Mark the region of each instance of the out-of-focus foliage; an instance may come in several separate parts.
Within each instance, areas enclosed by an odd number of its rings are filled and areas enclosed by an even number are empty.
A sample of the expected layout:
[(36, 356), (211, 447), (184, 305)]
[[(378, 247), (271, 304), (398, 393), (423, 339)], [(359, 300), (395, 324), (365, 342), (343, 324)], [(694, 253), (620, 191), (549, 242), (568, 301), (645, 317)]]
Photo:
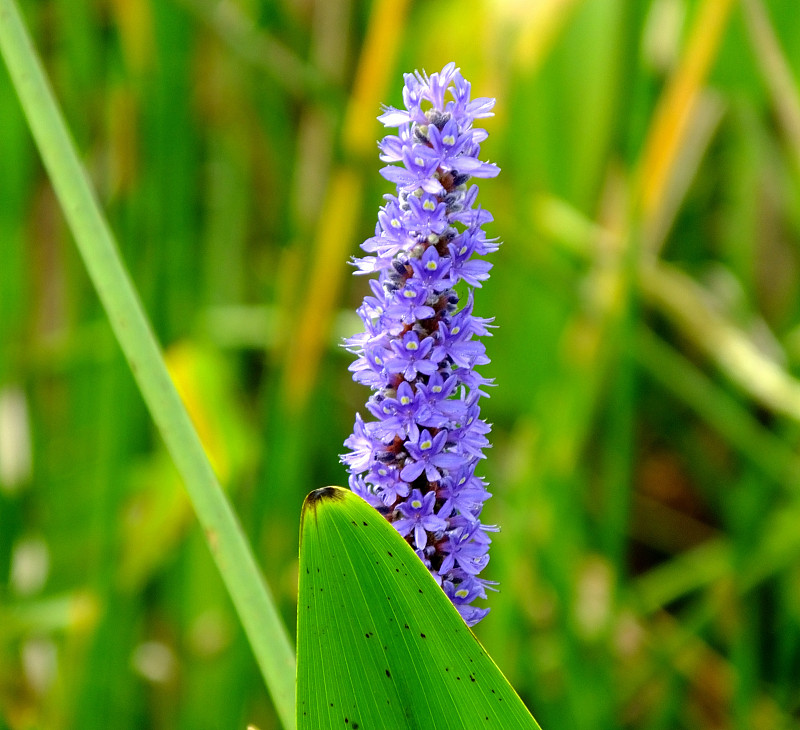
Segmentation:
[[(380, 102), (399, 104), (402, 71), (459, 63), (476, 93), (499, 99), (484, 151), (504, 172), (482, 186), (481, 198), (497, 219), (490, 231), (504, 240), (489, 282), (476, 297), (476, 314), (497, 317), (487, 373), (499, 383), (486, 407), (495, 445), (483, 469), (495, 492), (484, 518), (501, 526), (486, 575), (502, 583), (478, 635), (546, 730), (788, 728), (800, 725), (800, 297), (800, 17), (794, 0), (566, 0), (452, 2), (193, 0), (29, 0), (22, 5), (77, 141), (199, 431), (248, 531), (289, 626), (294, 626), (299, 508), (308, 490), (346, 478), (336, 457), (367, 394), (350, 380), (340, 338), (359, 329), (352, 311), (367, 289), (345, 263), (372, 231), (385, 184), (377, 174)], [(158, 728), (277, 727), (266, 691), (196, 525), (69, 238), (4, 70), (0, 69), (0, 644), (0, 728)]]

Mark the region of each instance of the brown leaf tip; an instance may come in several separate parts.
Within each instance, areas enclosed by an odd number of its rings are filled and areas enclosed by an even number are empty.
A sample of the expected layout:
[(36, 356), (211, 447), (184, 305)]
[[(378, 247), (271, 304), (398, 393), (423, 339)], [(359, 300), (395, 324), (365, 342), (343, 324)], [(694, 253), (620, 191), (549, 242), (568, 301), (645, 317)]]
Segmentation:
[(308, 512), (312, 513), (316, 523), (317, 517), (317, 510), (319, 506), (325, 503), (329, 503), (341, 501), (345, 499), (348, 491), (340, 487), (328, 486), (313, 491), (306, 496), (301, 515), (301, 525), (305, 523), (305, 518)]
[(344, 490), (338, 487), (328, 486), (313, 491), (308, 495), (306, 499), (308, 506), (312, 507), (316, 507), (318, 503), (329, 500), (334, 501), (339, 501), (345, 498)]

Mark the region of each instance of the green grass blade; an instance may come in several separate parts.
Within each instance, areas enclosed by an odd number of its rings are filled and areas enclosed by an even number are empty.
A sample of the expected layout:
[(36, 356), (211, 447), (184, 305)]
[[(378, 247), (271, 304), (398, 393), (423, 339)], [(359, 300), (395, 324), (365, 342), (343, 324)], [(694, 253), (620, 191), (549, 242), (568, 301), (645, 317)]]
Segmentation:
[(298, 727), (302, 729), (345, 728), (434, 728), (438, 730), (491, 727), (507, 730), (539, 727), (514, 690), (408, 544), (385, 519), (353, 492), (335, 486), (315, 491), (305, 501), (301, 530), (298, 614)]
[(216, 561), (243, 624), (284, 726), (294, 728), (294, 658), (289, 639), (237, 520), (220, 487), (189, 418), (167, 372), (157, 344), (136, 293), (122, 263), (108, 225), (101, 212), (14, 1), (0, 0), (0, 48), (37, 144), (71, 230), (119, 342), (127, 358), (146, 403), (181, 474)]

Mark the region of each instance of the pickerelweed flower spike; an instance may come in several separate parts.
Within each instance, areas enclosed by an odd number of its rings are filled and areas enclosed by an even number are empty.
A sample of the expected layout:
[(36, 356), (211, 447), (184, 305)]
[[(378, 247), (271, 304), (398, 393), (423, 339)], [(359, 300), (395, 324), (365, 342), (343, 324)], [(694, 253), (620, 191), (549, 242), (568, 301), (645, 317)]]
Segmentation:
[[(498, 241), (487, 238), (481, 227), (493, 217), (476, 205), (477, 189), (469, 179), (495, 177), (500, 169), (479, 159), (480, 145), (488, 133), (473, 126), (476, 119), (492, 116), (493, 98), (470, 99), (470, 86), (452, 62), (437, 74), (406, 74), (403, 95), (405, 109), (386, 108), (379, 120), (399, 133), (385, 137), (379, 145), (383, 177), (396, 184), (396, 195), (386, 195), (374, 235), (361, 245), (368, 255), (354, 261), (358, 273), (378, 273), (378, 279), (370, 281), (371, 291), (358, 310), (366, 331), (350, 338), (345, 344), (358, 359), (350, 366), (354, 379), (374, 390), (366, 406), (376, 420), (366, 422), (357, 414), (353, 433), (344, 443), (351, 450), (341, 458), (350, 470), (350, 487), (384, 514), (413, 547), (470, 627), (482, 619), (489, 611), (471, 604), (495, 584), (477, 576), (488, 563), (489, 534), (498, 528), (480, 523), (480, 513), (488, 494), (485, 481), (474, 473), (488, 443), (489, 425), (480, 418), (479, 401), (492, 381), (477, 374), (475, 367), (490, 362), (478, 337), (487, 335), (491, 320), (473, 315), (473, 289), (489, 278), (490, 263), (477, 257), (497, 251)], [(462, 280), (466, 285), (466, 301), (461, 303), (454, 287)]]

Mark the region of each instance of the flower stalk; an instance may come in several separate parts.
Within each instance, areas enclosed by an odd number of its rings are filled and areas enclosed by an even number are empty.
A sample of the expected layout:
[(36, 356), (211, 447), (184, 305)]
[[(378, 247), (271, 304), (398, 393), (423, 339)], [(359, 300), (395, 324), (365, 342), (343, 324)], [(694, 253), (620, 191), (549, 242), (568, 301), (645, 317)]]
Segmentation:
[(483, 505), (489, 496), (484, 479), (474, 473), (488, 446), (489, 425), (480, 416), (479, 402), (492, 382), (475, 370), (490, 361), (479, 337), (488, 336), (491, 320), (473, 315), (473, 290), (488, 278), (492, 264), (479, 257), (495, 252), (500, 242), (486, 237), (483, 226), (492, 220), (491, 214), (476, 205), (478, 189), (469, 179), (496, 177), (498, 166), (479, 159), (480, 145), (487, 137), (486, 131), (473, 126), (476, 120), (492, 116), (493, 98), (470, 99), (471, 87), (452, 62), (439, 73), (406, 74), (403, 95), (405, 109), (387, 107), (378, 120), (398, 131), (379, 142), (382, 176), (396, 185), (396, 193), (385, 196), (374, 235), (361, 245), (368, 256), (353, 260), (359, 274), (378, 274), (358, 311), (366, 329), (345, 342), (357, 360), (350, 366), (354, 379), (374, 391), (365, 406), (375, 420), (364, 421), (359, 413), (342, 462), (350, 469), (349, 487), (379, 510), (403, 535), (471, 627), (490, 610), (471, 605), (495, 584), (478, 576), (488, 562), (489, 533), (498, 529), (479, 520)]

